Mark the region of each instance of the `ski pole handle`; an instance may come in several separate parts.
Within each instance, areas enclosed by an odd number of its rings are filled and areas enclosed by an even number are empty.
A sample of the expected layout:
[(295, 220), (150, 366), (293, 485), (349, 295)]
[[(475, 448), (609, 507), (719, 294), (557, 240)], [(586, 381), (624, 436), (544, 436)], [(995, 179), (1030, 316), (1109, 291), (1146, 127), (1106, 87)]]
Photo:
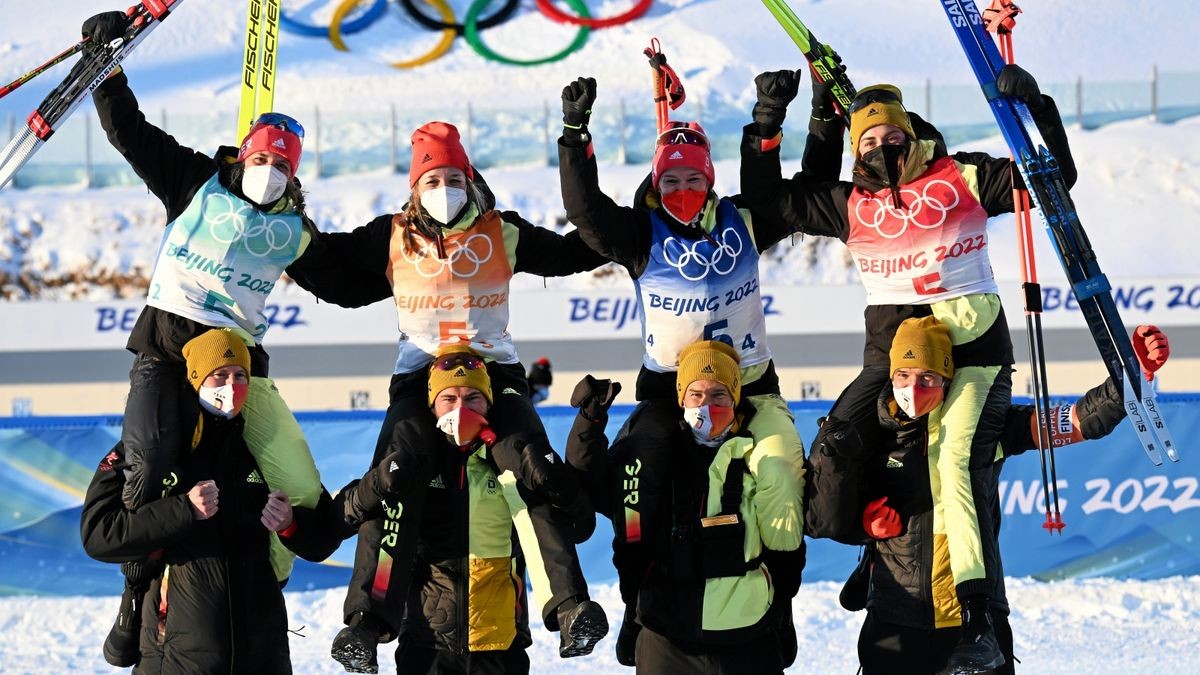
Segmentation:
[(52, 58), (52, 59), (21, 76), (12, 82), (0, 88), (0, 98), (2, 98), (37, 76), (66, 59), (80, 51), (89, 40), (89, 38), (85, 38), (80, 41)]

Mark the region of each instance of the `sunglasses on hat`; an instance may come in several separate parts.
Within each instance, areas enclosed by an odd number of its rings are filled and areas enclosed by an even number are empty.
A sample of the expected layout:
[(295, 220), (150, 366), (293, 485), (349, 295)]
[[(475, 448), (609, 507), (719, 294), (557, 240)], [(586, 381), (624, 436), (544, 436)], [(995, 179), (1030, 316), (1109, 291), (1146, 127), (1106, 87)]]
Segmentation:
[(902, 101), (899, 95), (894, 91), (887, 89), (871, 89), (858, 94), (851, 103), (848, 109), (848, 113), (852, 114), (874, 103), (896, 103), (902, 105)]
[(679, 144), (683, 144), (694, 145), (706, 148), (710, 145), (706, 135), (701, 131), (682, 122), (676, 122), (674, 127), (667, 129), (660, 133), (656, 141), (656, 146)]
[(462, 366), (469, 370), (473, 370), (481, 368), (485, 366), (484, 360), (480, 357), (473, 354), (457, 353), (438, 358), (434, 362), (434, 368), (443, 371), (450, 371), (457, 367)]
[(274, 112), (262, 113), (254, 122), (251, 128), (253, 130), (263, 127), (273, 127), (293, 134), (303, 141), (305, 133), (303, 126), (295, 119), (285, 114)]

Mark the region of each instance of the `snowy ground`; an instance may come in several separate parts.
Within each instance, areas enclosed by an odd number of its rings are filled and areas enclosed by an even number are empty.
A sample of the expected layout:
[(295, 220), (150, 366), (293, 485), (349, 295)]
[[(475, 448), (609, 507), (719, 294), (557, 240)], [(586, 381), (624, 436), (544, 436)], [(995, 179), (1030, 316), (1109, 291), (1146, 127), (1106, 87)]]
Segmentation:
[[(1200, 648), (1200, 577), (1174, 578), (1151, 582), (1099, 580), (1045, 583), (1024, 579), (1008, 580), (1019, 669), (1039, 675), (1168, 674), (1200, 673), (1196, 653)], [(115, 615), (116, 598), (0, 598), (0, 673), (107, 673), (115, 671), (100, 658), (100, 647)], [(840, 584), (825, 582), (804, 585), (794, 603), (800, 657), (790, 672), (849, 674), (857, 671), (855, 645), (863, 614), (850, 614), (836, 604)], [(292, 662), (296, 673), (344, 673), (328, 656), (329, 643), (340, 627), (342, 589), (287, 594), (292, 627), (303, 627), (304, 638), (291, 637)], [(612, 649), (617, 625), (591, 656), (563, 662), (557, 658), (557, 636), (538, 627), (534, 629), (535, 645), (530, 651), (533, 673), (632, 673), (617, 664)], [(619, 601), (614, 585), (597, 588), (596, 597), (607, 607), (610, 618), (620, 620)], [(381, 672), (395, 672), (390, 649), (381, 649)]]

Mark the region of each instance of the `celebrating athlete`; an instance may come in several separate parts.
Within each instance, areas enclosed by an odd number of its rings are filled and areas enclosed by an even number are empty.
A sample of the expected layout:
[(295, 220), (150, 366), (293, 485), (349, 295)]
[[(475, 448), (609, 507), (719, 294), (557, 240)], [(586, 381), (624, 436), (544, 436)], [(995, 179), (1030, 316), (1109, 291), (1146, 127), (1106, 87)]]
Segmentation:
[[(986, 606), (1000, 578), (999, 556), (985, 554), (995, 538), (995, 521), (976, 515), (989, 491), (995, 493), (999, 472), (993, 471), (983, 489), (971, 476), (999, 459), (998, 443), (1011, 397), (1012, 345), (988, 255), (987, 217), (1012, 212), (1015, 169), (1010, 160), (977, 153), (948, 154), (938, 130), (904, 109), (900, 90), (885, 83), (860, 90), (848, 110), (854, 165), (852, 182), (819, 183), (802, 172), (789, 181), (782, 178), (779, 160), (780, 132), (758, 119), (745, 128), (742, 147), (742, 195), (756, 212), (800, 232), (840, 238), (847, 244), (867, 292), (865, 368), (838, 399), (814, 443), (813, 453), (835, 453), (847, 424), (867, 429), (876, 415), (876, 398), (890, 377), (888, 351), (899, 324), (909, 318), (934, 316), (948, 331), (956, 375), (945, 394), (939, 433), (930, 438), (928, 454), (940, 477), (936, 498), (943, 505), (953, 583), (962, 606)], [(1025, 99), (1069, 186), (1077, 177), (1058, 110), (1028, 72), (1010, 64), (996, 78), (1000, 93)], [(781, 71), (758, 76), (758, 107), (784, 110), (793, 97), (801, 71)], [(918, 384), (896, 402), (910, 418), (921, 417), (936, 403), (931, 389)]]
[[(181, 425), (182, 392), (188, 373), (182, 351), (185, 343), (217, 326), (235, 329), (250, 349), (250, 382), (200, 390), (200, 404), (227, 417), (244, 402), (244, 438), (268, 485), (287, 494), (293, 506), (315, 507), (321, 494), (320, 478), (301, 430), (267, 373), (268, 357), (261, 344), (270, 322), (264, 312), (267, 298), (283, 273), (320, 255), (308, 245), (318, 232), (304, 214), (304, 200), (295, 176), (301, 160), (304, 130), (296, 120), (276, 112), (261, 115), (237, 148), (221, 147), (213, 157), (186, 147), (146, 120), (124, 74), (118, 70), (94, 91), (95, 108), (108, 138), (165, 207), (167, 223), (150, 282), (148, 299), (132, 330), (126, 347), (135, 355), (122, 429), (125, 460), (124, 504), (132, 511), (159, 497), (166, 472), (190, 446), (190, 430)], [(127, 581), (120, 615), (105, 645), (105, 658), (113, 665), (128, 666), (136, 664), (140, 604), (131, 601), (144, 593), (155, 573), (153, 565), (130, 563), (123, 566)], [(107, 12), (89, 18), (81, 28), (92, 44), (105, 44), (123, 35), (130, 19), (121, 12)], [(293, 558), (273, 534), (272, 560), (278, 580), (287, 580)]]
[[(637, 503), (612, 508), (617, 541), (650, 536), (661, 529), (646, 521), (659, 512), (655, 505), (664, 488), (679, 414), (675, 380), (681, 349), (699, 340), (720, 340), (735, 349), (740, 363), (742, 393), (756, 411), (749, 425), (758, 461), (788, 465), (789, 471), (767, 471), (758, 486), (757, 499), (792, 504), (792, 510), (763, 527), (763, 542), (777, 551), (795, 550), (803, 543), (801, 507), (803, 447), (779, 387), (767, 340), (758, 266), (760, 253), (787, 236), (789, 231), (756, 217), (739, 197), (719, 198), (714, 190), (714, 170), (708, 141), (699, 123), (671, 122), (657, 139), (650, 178), (637, 193), (634, 207), (619, 206), (599, 189), (597, 167), (587, 126), (596, 94), (595, 79), (581, 77), (562, 90), (564, 130), (559, 142), (560, 177), (567, 216), (591, 248), (625, 267), (635, 282), (645, 350), (636, 386), (637, 407), (613, 449), (614, 461), (639, 467)], [(835, 180), (840, 167), (841, 127), (815, 114), (810, 123), (805, 168), (816, 179)], [(636, 606), (637, 588), (622, 585), (629, 618)]]
[[(526, 222), (515, 211), (497, 212), (492, 194), (471, 165), (455, 126), (434, 120), (412, 133), (411, 196), (403, 212), (382, 215), (348, 233), (323, 233), (316, 245), (325, 253), (319, 263), (289, 272), (298, 283), (343, 306), (356, 308), (391, 296), (396, 306), (400, 333), (399, 352), (389, 390), (389, 405), (372, 460), (373, 467), (385, 455), (398, 421), (423, 417), (435, 425), (426, 399), (430, 365), (439, 349), (451, 344), (469, 347), (485, 361), (495, 395), (489, 416), (501, 450), (508, 443), (522, 459), (520, 467), (509, 467), (560, 511), (529, 510), (531, 517), (563, 518), (591, 508), (578, 490), (554, 488), (562, 482), (549, 479), (566, 469), (552, 449), (529, 396), (527, 380), (508, 329), (509, 283), (516, 272), (558, 277), (591, 270), (607, 262), (573, 233), (564, 236)], [(369, 520), (360, 527), (355, 569), (344, 608), (348, 627), (334, 640), (333, 657), (352, 668), (375, 668), (377, 643), (394, 639), (401, 624), (412, 559), (392, 559), (398, 538), (384, 536), (384, 526), (402, 529), (401, 539), (414, 537), (420, 519), (407, 511), (393, 520)], [(588, 599), (586, 583), (576, 563), (568, 526), (555, 526), (539, 539), (545, 560), (562, 562), (546, 568), (551, 590), (541, 609), (547, 628), (561, 628), (562, 656), (589, 653), (595, 642), (585, 639), (597, 624), (608, 628), (602, 608)], [(564, 539), (551, 542), (556, 533)]]

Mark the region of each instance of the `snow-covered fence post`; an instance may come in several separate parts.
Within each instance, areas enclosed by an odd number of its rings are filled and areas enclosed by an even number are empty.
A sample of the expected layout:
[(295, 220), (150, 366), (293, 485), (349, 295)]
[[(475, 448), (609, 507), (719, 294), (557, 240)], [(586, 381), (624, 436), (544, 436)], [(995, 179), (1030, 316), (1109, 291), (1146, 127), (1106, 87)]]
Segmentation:
[[(161, 123), (160, 128), (165, 132), (169, 132), (168, 125), (168, 113), (165, 107), (161, 109)], [(241, 139), (235, 139), (240, 142)]]
[(545, 151), (545, 161), (547, 166), (553, 166), (553, 154), (551, 146), (550, 115), (550, 109), (548, 101), (543, 99), (543, 118), (542, 125), (543, 144)]
[(617, 164), (625, 164), (627, 160), (627, 144), (626, 111), (624, 98), (621, 97), (619, 104), (618, 135), (618, 143)]
[(932, 86), (931, 79), (927, 78), (925, 82), (924, 96), (925, 104), (925, 119), (931, 123), (933, 122), (932, 111)]
[(398, 126), (396, 116), (396, 108), (394, 103), (391, 103), (390, 108), (389, 124), (390, 128), (390, 166), (392, 173), (399, 173), (398, 160), (399, 162), (398, 131)]
[(314, 107), (313, 127), (314, 131), (313, 135), (314, 137), (313, 147), (315, 174), (315, 178), (320, 178), (322, 174), (321, 149), (321, 127), (319, 107)]
[(1150, 115), (1151, 121), (1159, 122), (1158, 107), (1158, 93), (1159, 79), (1157, 65), (1153, 63), (1150, 85)]
[(92, 132), (91, 115), (83, 115), (84, 129), (84, 187), (89, 188), (93, 187), (92, 148)]
[(1075, 98), (1076, 96), (1076, 123), (1081, 126), (1083, 125), (1083, 110), (1084, 106), (1083, 101), (1083, 79), (1082, 75), (1077, 76)]
[(470, 158), (474, 153), (473, 142), (473, 110), (471, 102), (469, 100), (466, 105), (466, 109), (465, 136), (467, 141), (465, 151)]

